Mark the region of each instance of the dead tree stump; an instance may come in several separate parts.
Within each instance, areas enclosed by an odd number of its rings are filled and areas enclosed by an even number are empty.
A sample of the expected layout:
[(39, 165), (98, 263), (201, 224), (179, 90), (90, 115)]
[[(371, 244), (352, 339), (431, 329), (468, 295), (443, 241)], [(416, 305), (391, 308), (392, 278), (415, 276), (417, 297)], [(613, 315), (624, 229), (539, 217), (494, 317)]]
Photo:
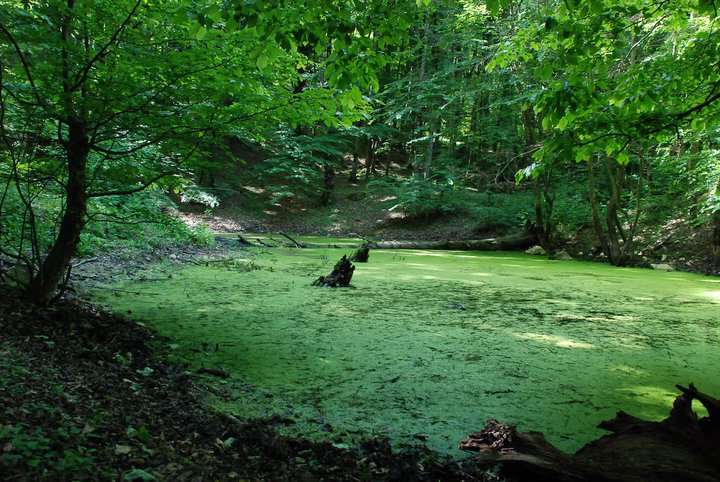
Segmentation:
[(364, 262), (362, 263), (368, 262), (369, 256), (369, 248), (367, 245), (363, 245), (363, 246), (356, 250), (350, 257), (350, 261), (359, 262)]
[(344, 255), (336, 264), (332, 272), (327, 276), (321, 276), (311, 284), (314, 286), (324, 286), (333, 288), (338, 287), (349, 287), (355, 268), (346, 255)]
[[(489, 419), (484, 429), (459, 444), (462, 450), (477, 452), (475, 461), (486, 464), (502, 464), (501, 475), (522, 480), (563, 482), (578, 481), (635, 482), (680, 481), (717, 482), (720, 478), (720, 401), (699, 392), (691, 383), (689, 388), (677, 386), (682, 393), (676, 399), (668, 418), (660, 422), (645, 421), (620, 411), (613, 420), (603, 422), (598, 426), (612, 433), (589, 443), (573, 455), (558, 450), (538, 432), (517, 432), (514, 427)], [(692, 410), (692, 400), (697, 400), (709, 412), (707, 417), (699, 418)]]

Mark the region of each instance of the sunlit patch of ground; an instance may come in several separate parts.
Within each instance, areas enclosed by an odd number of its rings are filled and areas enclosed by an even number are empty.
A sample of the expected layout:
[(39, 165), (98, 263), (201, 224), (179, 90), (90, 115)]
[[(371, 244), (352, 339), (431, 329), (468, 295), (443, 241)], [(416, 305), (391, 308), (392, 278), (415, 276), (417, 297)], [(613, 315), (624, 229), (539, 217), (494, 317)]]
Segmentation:
[[(720, 300), (709, 278), (689, 274), (615, 268), (601, 264), (553, 261), (519, 254), (411, 251), (372, 251), (369, 264), (357, 264), (352, 289), (334, 290), (309, 286), (316, 277), (328, 274), (336, 260), (350, 249), (299, 249), (249, 250), (242, 260), (230, 265), (189, 266), (172, 277), (164, 275), (151, 282), (132, 283), (117, 288), (137, 293), (98, 291), (97, 298), (117, 310), (148, 322), (173, 339), (178, 357), (199, 366), (227, 369), (237, 378), (225, 387), (231, 392), (223, 407), (248, 415), (279, 414), (298, 421), (293, 428), (300, 433), (331, 438), (360, 431), (387, 434), (397, 443), (427, 439), (428, 446), (453, 454), (464, 435), (480, 428), (488, 417), (520, 425), (521, 430), (540, 430), (562, 449), (574, 450), (603, 433), (594, 427), (621, 409), (638, 416), (659, 420), (668, 414), (677, 384), (693, 382), (704, 392), (720, 396)], [(239, 379), (261, 388), (262, 392), (250, 391)]]

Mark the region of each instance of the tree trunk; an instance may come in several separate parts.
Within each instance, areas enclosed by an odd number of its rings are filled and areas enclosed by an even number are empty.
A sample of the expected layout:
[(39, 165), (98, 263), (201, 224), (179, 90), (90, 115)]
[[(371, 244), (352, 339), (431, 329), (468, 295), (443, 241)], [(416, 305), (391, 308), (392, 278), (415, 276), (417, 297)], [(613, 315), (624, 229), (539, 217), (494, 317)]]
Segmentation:
[(596, 197), (595, 168), (592, 157), (588, 162), (589, 188), (591, 206), (593, 221), (593, 226), (602, 248), (610, 263), (616, 266), (625, 266), (631, 263), (634, 256), (633, 249), (633, 238), (639, 219), (640, 199), (642, 188), (642, 175), (641, 175), (636, 194), (636, 215), (627, 232), (623, 226), (619, 214), (622, 208), (621, 196), (624, 184), (627, 166), (619, 164), (612, 158), (604, 159), (604, 167), (606, 172), (610, 194), (608, 202), (605, 208), (605, 215), (602, 221), (599, 211), (599, 204)]
[(360, 140), (359, 136), (355, 138), (352, 163), (351, 167), (351, 171), (348, 179), (350, 183), (357, 183), (358, 179), (357, 175), (359, 166), (359, 158)]
[[(552, 183), (553, 165), (548, 163), (542, 173), (537, 176), (534, 181), (534, 197), (535, 229), (541, 246), (551, 256), (555, 250), (553, 244), (555, 226), (553, 219), (553, 211), (555, 196)], [(535, 147), (540, 133), (536, 132), (538, 126), (532, 106), (522, 110), (523, 120), (525, 148), (528, 153)], [(527, 153), (526, 161), (529, 166), (533, 162), (532, 157)]]
[(81, 122), (76, 120), (69, 123), (69, 137), (66, 144), (68, 176), (65, 211), (61, 221), (59, 233), (53, 245), (38, 272), (33, 278), (25, 294), (26, 298), (35, 303), (42, 305), (46, 305), (51, 302), (58, 286), (67, 270), (80, 242), (80, 235), (86, 222), (87, 198), (86, 164), (90, 148), (89, 140), (85, 125)]
[(369, 180), (370, 176), (375, 173), (376, 158), (375, 154), (375, 150), (377, 146), (377, 141), (373, 138), (369, 138), (368, 143), (367, 156), (365, 164), (366, 173), (365, 174), (365, 179)]
[(436, 126), (437, 120), (433, 119), (430, 122), (428, 134), (428, 139), (425, 162), (423, 171), (423, 175), (424, 179), (430, 179), (431, 173), (434, 157), (435, 137), (436, 133)]
[(324, 207), (329, 205), (334, 191), (335, 181), (335, 171), (333, 166), (329, 164), (324, 164), (324, 183), (323, 192), (321, 196), (320, 203)]
[[(712, 244), (714, 259), (714, 263), (720, 263), (720, 209), (712, 213), (711, 219), (713, 236), (712, 239)], [(720, 194), (720, 182), (717, 187), (715, 192), (716, 196)]]
[[(477, 452), (476, 461), (489, 465), (502, 464), (501, 476), (519, 480), (548, 481), (558, 482), (565, 481), (645, 482), (666, 481), (720, 481), (720, 401), (699, 392), (691, 383), (689, 388), (677, 387), (683, 394), (677, 397), (668, 418), (660, 422), (646, 421), (619, 411), (614, 419), (600, 423), (599, 427), (612, 433), (587, 444), (573, 455), (562, 452), (546, 441), (543, 435), (536, 432), (522, 433), (507, 425), (490, 419), (483, 430), (472, 435), (460, 444), (460, 449)], [(707, 410), (708, 416), (699, 419), (693, 411), (692, 400), (697, 400)]]

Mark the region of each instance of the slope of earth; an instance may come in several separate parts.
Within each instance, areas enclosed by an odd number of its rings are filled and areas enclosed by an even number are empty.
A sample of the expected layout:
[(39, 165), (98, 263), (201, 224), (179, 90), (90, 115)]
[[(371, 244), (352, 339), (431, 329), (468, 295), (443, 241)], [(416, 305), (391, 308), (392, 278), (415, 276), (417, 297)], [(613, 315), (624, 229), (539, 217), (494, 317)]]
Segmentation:
[[(273, 203), (268, 201), (268, 194), (250, 186), (240, 187), (231, 195), (221, 200), (219, 206), (211, 210), (199, 205), (180, 203), (180, 215), (190, 226), (203, 222), (213, 231), (223, 233), (257, 232), (268, 233), (310, 234), (326, 236), (352, 236), (376, 240), (466, 240), (492, 237), (522, 230), (534, 219), (532, 193), (514, 185), (499, 186), (495, 193), (460, 188), (453, 192), (454, 200), (446, 212), (432, 212), (412, 217), (397, 206), (397, 198), (386, 191), (369, 189), (363, 184), (352, 184), (339, 176), (331, 205), (323, 207), (314, 199), (287, 199)], [(700, 226), (678, 215), (669, 217), (660, 223), (645, 223), (635, 237), (638, 266), (649, 267), (653, 264), (670, 265), (674, 270), (720, 275), (720, 261), (713, 255), (711, 227), (704, 225)], [(566, 251), (575, 259), (607, 262), (597, 237), (590, 227), (592, 221), (581, 217), (564, 224), (557, 249)]]

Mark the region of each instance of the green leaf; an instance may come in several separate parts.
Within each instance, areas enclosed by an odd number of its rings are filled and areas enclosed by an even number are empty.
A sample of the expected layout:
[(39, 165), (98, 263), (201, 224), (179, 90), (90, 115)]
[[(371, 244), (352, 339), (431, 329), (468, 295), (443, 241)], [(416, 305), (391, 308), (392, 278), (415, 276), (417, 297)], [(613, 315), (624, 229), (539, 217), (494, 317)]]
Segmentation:
[(154, 371), (153, 369), (149, 367), (146, 367), (141, 370), (136, 370), (136, 374), (137, 373), (145, 377), (149, 377)]
[(208, 32), (206, 27), (202, 26), (199, 26), (199, 27), (196, 33), (195, 32), (195, 37), (199, 40), (201, 40), (205, 38)]
[(500, 5), (499, 4), (499, 0), (486, 0), (486, 6), (488, 10), (492, 15), (496, 15), (498, 14)]
[(562, 131), (566, 128), (568, 124), (568, 120), (567, 117), (563, 116), (559, 121), (556, 127), (560, 130)]
[(258, 57), (257, 62), (256, 62), (259, 69), (262, 70), (264, 69), (268, 66), (269, 62), (269, 56), (264, 53)]
[(547, 115), (549, 116), (545, 116), (542, 121), (542, 126), (544, 130), (550, 130), (550, 129), (552, 125), (552, 120), (551, 116)]
[(141, 469), (132, 469), (124, 474), (124, 480), (137, 480), (150, 481), (154, 481), (159, 480), (155, 476)]
[(630, 158), (628, 154), (625, 152), (621, 152), (617, 154), (616, 159), (618, 163), (622, 165), (626, 165), (630, 162)]

